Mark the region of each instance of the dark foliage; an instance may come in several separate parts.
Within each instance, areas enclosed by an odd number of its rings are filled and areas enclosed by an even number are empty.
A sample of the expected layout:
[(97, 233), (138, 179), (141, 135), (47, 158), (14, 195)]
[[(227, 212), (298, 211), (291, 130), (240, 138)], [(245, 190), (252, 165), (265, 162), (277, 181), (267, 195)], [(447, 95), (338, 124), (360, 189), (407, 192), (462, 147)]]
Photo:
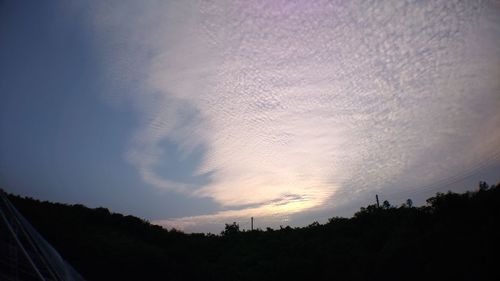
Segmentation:
[(278, 230), (268, 230), (241, 231), (236, 223), (228, 224), (220, 236), (200, 234), (185, 234), (175, 230), (168, 231), (138, 218), (109, 212), (106, 208), (89, 209), (81, 205), (67, 205), (45, 202), (11, 195), (10, 199), (15, 205), (55, 248), (88, 280), (380, 280), (500, 280), (498, 265), (499, 260), (500, 185), (490, 187), (482, 182), (478, 191), (463, 194), (441, 193), (427, 200), (428, 204), (422, 207), (414, 207), (410, 199), (400, 207), (391, 206), (387, 201), (380, 208), (373, 204), (363, 208), (351, 218), (332, 218), (325, 224), (314, 223), (304, 228), (282, 227)]

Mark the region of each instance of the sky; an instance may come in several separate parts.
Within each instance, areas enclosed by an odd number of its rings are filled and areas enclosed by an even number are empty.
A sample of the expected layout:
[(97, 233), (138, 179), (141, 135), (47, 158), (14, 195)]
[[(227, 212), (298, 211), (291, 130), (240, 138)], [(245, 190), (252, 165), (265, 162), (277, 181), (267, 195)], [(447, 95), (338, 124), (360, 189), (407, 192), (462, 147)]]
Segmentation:
[(60, 1), (6, 1), (0, 3), (0, 186), (8, 192), (40, 199), (94, 207), (103, 206), (115, 212), (135, 215), (160, 225), (190, 232), (220, 232), (226, 223), (235, 222), (247, 230), (252, 216), (256, 227), (302, 226), (336, 216), (350, 216), (361, 207), (374, 203), (375, 195), (396, 205), (411, 197), (418, 205), (437, 192), (472, 190), (480, 179), (493, 183), (500, 182), (500, 5), (498, 1)]

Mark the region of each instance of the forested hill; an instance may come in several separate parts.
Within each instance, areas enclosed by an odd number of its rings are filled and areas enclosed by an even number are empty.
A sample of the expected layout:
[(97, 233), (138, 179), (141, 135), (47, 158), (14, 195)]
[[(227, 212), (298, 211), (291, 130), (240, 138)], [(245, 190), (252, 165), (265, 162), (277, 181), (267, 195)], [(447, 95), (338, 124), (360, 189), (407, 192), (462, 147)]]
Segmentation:
[(46, 202), (10, 195), (10, 199), (17, 208), (62, 255), (88, 280), (291, 280), (500, 280), (500, 230), (500, 184), (489, 187), (482, 182), (478, 191), (461, 194), (450, 193), (439, 194), (427, 200), (428, 204), (422, 207), (412, 207), (411, 203), (396, 207), (386, 203), (380, 207), (372, 205), (363, 208), (351, 218), (331, 218), (327, 224), (314, 223), (302, 228), (287, 227), (276, 230), (240, 231), (237, 225), (226, 225), (226, 229), (221, 235), (187, 234), (176, 231), (168, 231), (138, 218), (109, 212), (106, 208), (91, 209), (80, 205), (68, 205)]

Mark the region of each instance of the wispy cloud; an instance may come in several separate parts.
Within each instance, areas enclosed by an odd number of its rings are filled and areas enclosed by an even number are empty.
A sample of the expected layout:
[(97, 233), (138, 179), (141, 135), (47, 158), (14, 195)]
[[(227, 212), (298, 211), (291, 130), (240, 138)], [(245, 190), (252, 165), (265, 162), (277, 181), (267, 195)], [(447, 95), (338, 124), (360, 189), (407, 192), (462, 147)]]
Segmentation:
[[(499, 21), (492, 15), (499, 5), (491, 2), (381, 2), (265, 1), (173, 3), (153, 2), (142, 5), (101, 5), (93, 19), (106, 42), (110, 42), (110, 63), (117, 77), (135, 77), (138, 86), (136, 93), (128, 98), (142, 115), (142, 122), (125, 156), (148, 184), (193, 196), (210, 197), (227, 209), (219, 213), (169, 221), (184, 225), (242, 216), (269, 216), (304, 211), (336, 200), (336, 191), (341, 190), (350, 196), (360, 191), (398, 185), (403, 189), (431, 183), (471, 169), (485, 161), (498, 162), (500, 86)], [(192, 176), (209, 174), (210, 182), (201, 186), (170, 180), (154, 169), (160, 161), (169, 161), (162, 145), (163, 140), (174, 142), (185, 155), (202, 146), (204, 150), (202, 161)]]

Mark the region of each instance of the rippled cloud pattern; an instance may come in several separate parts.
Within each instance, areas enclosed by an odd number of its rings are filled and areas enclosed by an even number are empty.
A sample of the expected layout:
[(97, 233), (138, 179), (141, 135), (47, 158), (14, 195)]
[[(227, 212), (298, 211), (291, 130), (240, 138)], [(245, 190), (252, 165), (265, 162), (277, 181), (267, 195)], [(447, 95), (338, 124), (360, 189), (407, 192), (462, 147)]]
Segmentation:
[[(498, 163), (500, 136), (498, 129), (500, 122), (500, 30), (498, 2), (470, 1), (207, 1), (184, 3), (151, 2), (146, 5), (98, 4), (91, 18), (108, 52), (110, 77), (119, 82), (134, 83), (135, 93), (110, 99), (120, 99), (132, 104), (141, 117), (141, 126), (137, 129), (125, 156), (146, 182), (158, 188), (182, 193), (187, 196), (212, 198), (222, 207), (219, 213), (165, 220), (157, 223), (180, 227), (250, 216), (283, 217), (294, 213), (346, 203), (360, 193), (376, 190), (406, 190), (438, 183), (489, 164)], [(173, 142), (186, 158), (197, 150), (201, 159), (190, 175), (205, 178), (203, 182), (179, 181), (164, 176), (158, 166), (170, 157), (162, 144), (166, 141)]]

